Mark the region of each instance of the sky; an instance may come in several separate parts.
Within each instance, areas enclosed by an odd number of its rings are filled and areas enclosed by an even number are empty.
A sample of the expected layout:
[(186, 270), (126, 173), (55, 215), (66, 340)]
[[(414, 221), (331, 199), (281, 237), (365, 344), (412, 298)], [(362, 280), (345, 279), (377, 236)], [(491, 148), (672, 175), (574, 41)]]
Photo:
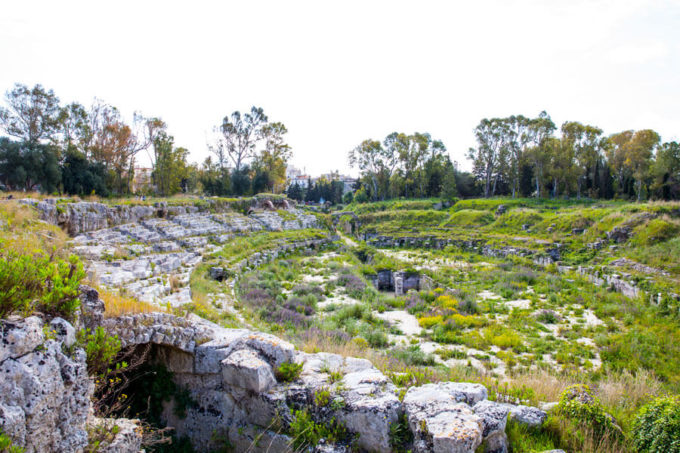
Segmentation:
[(76, 101), (88, 106), (95, 96), (119, 108), (129, 120), (135, 111), (165, 119), (177, 145), (189, 148), (192, 161), (200, 162), (209, 155), (206, 143), (213, 127), (231, 112), (261, 106), (272, 121), (282, 121), (288, 129), (287, 140), (294, 152), (292, 164), (314, 175), (334, 170), (355, 175), (358, 170), (349, 168), (347, 153), (366, 138), (382, 139), (391, 132), (427, 132), (444, 142), (452, 159), (468, 170), (467, 150), (475, 145), (474, 128), (482, 118), (523, 114), (531, 117), (546, 109), (557, 125), (570, 119), (598, 126), (608, 134), (629, 129), (654, 128), (665, 141), (680, 139), (680, 1), (645, 0), (539, 1), (522, 0), (472, 1), (318, 1), (101, 1), (5, 0), (0, 9), (0, 93), (11, 89), (14, 83), (39, 84), (54, 90), (63, 103)]

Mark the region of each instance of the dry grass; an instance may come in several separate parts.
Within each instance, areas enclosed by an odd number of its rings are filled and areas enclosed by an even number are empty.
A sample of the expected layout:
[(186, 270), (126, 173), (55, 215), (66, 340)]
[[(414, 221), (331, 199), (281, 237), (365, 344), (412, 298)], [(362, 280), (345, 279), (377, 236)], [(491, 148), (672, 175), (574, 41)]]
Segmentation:
[(131, 297), (108, 291), (100, 291), (100, 298), (105, 302), (105, 317), (114, 317), (135, 314), (159, 312), (166, 312), (164, 308), (148, 303), (139, 301)]
[(594, 390), (605, 406), (610, 407), (619, 407), (625, 410), (633, 410), (648, 402), (650, 398), (663, 394), (664, 392), (662, 383), (658, 379), (652, 372), (641, 369), (635, 374), (625, 371), (618, 375), (608, 377), (599, 383)]
[(174, 293), (179, 291), (182, 285), (181, 286), (181, 281), (179, 276), (175, 274), (173, 274), (169, 276), (169, 284), (172, 292)]
[(55, 253), (59, 256), (69, 255), (66, 244), (69, 238), (66, 233), (58, 227), (40, 220), (37, 211), (32, 207), (21, 204), (16, 201), (1, 201), (0, 206), (0, 246), (2, 251), (11, 251), (21, 254), (34, 254), (38, 252)]

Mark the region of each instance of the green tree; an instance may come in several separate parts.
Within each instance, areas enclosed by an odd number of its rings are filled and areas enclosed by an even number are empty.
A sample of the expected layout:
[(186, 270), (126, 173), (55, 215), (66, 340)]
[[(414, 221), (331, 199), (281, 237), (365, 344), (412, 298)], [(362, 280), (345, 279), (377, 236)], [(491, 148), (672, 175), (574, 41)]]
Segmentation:
[(60, 113), (59, 100), (52, 90), (46, 90), (39, 84), (35, 85), (32, 89), (22, 84), (16, 84), (12, 90), (6, 93), (6, 102), (9, 108), (0, 108), (0, 125), (8, 135), (15, 137), (34, 145), (44, 140), (54, 141), (56, 133), (59, 127), (59, 117)]
[(263, 125), (261, 133), (264, 143), (264, 148), (255, 154), (253, 164), (253, 168), (260, 179), (264, 182), (263, 191), (278, 193), (282, 192), (285, 186), (287, 163), (292, 155), (292, 151), (289, 145), (285, 143), (284, 136), (288, 131), (284, 124), (276, 122)]
[(27, 142), (17, 143), (3, 137), (0, 141), (0, 180), (9, 190), (40, 190), (49, 193), (56, 191), (61, 179), (61, 175), (59, 167), (59, 150), (56, 146), (37, 143), (33, 145)]
[(581, 197), (582, 189), (590, 176), (591, 180), (595, 179), (594, 172), (597, 162), (601, 154), (601, 138), (602, 130), (596, 127), (585, 125), (574, 121), (564, 123), (561, 128), (563, 145), (563, 150), (574, 156), (573, 157), (574, 164), (577, 170), (576, 178), (577, 192), (577, 198)]
[(378, 176), (385, 164), (385, 153), (384, 149), (379, 141), (369, 139), (364, 141), (359, 145), (350, 151), (349, 156), (350, 165), (355, 168), (359, 169), (363, 177), (370, 182), (372, 191), (371, 195), (374, 200), (377, 200), (379, 192), (378, 187)]
[(533, 165), (533, 175), (535, 183), (535, 193), (537, 198), (541, 196), (542, 190), (542, 186), (545, 176), (547, 167), (550, 161), (546, 148), (546, 142), (552, 135), (556, 127), (548, 114), (544, 110), (535, 118), (530, 120), (528, 128), (528, 142), (529, 148), (527, 151), (527, 160)]
[(75, 146), (70, 146), (67, 151), (64, 161), (61, 167), (62, 181), (63, 191), (69, 194), (80, 195), (85, 195), (96, 194), (102, 196), (108, 196), (108, 190), (106, 184), (106, 170), (102, 164), (88, 161), (84, 154), (75, 148)]
[(242, 115), (238, 110), (234, 112), (229, 116), (224, 117), (221, 125), (216, 131), (218, 134), (216, 141), (210, 148), (213, 153), (217, 156), (220, 166), (226, 165), (227, 158), (231, 161), (236, 172), (239, 172), (244, 164), (255, 155), (257, 142), (266, 136), (262, 129), (268, 122), (268, 117), (264, 114), (263, 109), (253, 106), (250, 112)]
[(659, 197), (666, 199), (676, 199), (680, 198), (680, 144), (677, 142), (668, 142), (663, 144), (657, 149), (656, 158), (652, 166), (653, 188)]
[(455, 168), (448, 158), (444, 166), (444, 170), (440, 196), (443, 200), (452, 201), (458, 194), (458, 189), (457, 191)]
[(163, 132), (156, 137), (154, 145), (157, 155), (157, 160), (152, 176), (158, 194), (163, 196), (175, 194), (182, 190), (181, 184), (187, 173), (187, 164), (186, 159), (188, 155), (188, 150), (181, 147), (174, 147), (174, 138)]

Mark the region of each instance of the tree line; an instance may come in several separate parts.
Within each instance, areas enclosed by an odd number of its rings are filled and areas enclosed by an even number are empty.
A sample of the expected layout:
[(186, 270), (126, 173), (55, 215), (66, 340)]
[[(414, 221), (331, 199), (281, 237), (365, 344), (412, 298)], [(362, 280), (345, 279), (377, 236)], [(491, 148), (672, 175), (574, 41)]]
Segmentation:
[(469, 149), (468, 156), (473, 162), (473, 173), (482, 186), (482, 194), (487, 197), (492, 195), (571, 197), (642, 199), (678, 199), (680, 195), (680, 145), (676, 142), (662, 142), (659, 134), (651, 129), (629, 130), (607, 135), (598, 127), (574, 121), (563, 122), (556, 136), (557, 127), (546, 112), (541, 112), (535, 119), (519, 115), (481, 120), (475, 130), (477, 147)]
[(361, 176), (360, 181), (361, 187), (355, 194), (355, 200), (381, 200), (400, 197), (410, 198), (441, 197), (445, 199), (451, 199), (457, 196), (472, 197), (479, 195), (479, 190), (472, 175), (458, 170), (457, 164), (452, 162), (442, 141), (433, 139), (429, 133), (417, 133), (410, 134), (393, 132), (382, 141), (371, 139), (365, 140), (349, 152), (349, 161), (351, 166), (359, 169)]
[(482, 196), (543, 197), (574, 197), (640, 199), (680, 199), (680, 145), (676, 142), (662, 142), (659, 134), (651, 129), (629, 130), (605, 136), (601, 128), (574, 121), (564, 122), (559, 130), (545, 111), (534, 118), (517, 115), (501, 118), (482, 119), (475, 129), (477, 147), (469, 149), (467, 156), (473, 163), (472, 173), (459, 171), (458, 166), (451, 162), (443, 143), (426, 133), (407, 134), (394, 132), (381, 141), (367, 139), (349, 152), (349, 164), (361, 171), (361, 188), (356, 195), (373, 201), (399, 197), (416, 198), (441, 196), (445, 198)]
[[(53, 91), (36, 84), (33, 88), (18, 83), (4, 95), (6, 107), (0, 107), (0, 128), (8, 135), (0, 138), (0, 184), (7, 190), (22, 190), (79, 195), (124, 196), (134, 192), (166, 196), (181, 192), (204, 193), (210, 195), (245, 195), (262, 192), (282, 192), (285, 188), (285, 169), (292, 152), (284, 139), (287, 129), (282, 123), (270, 122), (261, 108), (254, 107), (243, 115), (238, 111), (224, 117), (221, 124), (213, 129), (214, 134), (208, 146), (212, 154), (200, 165), (188, 163), (189, 151), (176, 145), (166, 123), (160, 117), (148, 117), (136, 112), (131, 122), (126, 122), (117, 108), (97, 99), (88, 108), (76, 102), (63, 105)], [(135, 188), (136, 166), (143, 151), (150, 165), (150, 185)]]

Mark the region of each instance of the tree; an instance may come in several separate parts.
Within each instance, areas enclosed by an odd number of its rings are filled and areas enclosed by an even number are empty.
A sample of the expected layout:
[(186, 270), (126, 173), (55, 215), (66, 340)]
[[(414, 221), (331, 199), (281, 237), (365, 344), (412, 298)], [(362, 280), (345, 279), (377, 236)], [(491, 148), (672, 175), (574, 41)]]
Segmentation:
[(660, 135), (654, 131), (649, 129), (636, 131), (631, 141), (626, 160), (626, 165), (630, 170), (635, 181), (637, 201), (641, 201), (642, 187), (650, 175), (649, 172), (655, 148), (660, 143)]
[(106, 170), (102, 163), (89, 162), (83, 153), (82, 153), (72, 145), (67, 151), (65, 159), (61, 167), (62, 180), (62, 184), (64, 192), (74, 195), (87, 195), (96, 194), (100, 196), (108, 196), (108, 191), (106, 185)]
[(59, 150), (53, 145), (42, 144), (38, 143), (32, 144), (28, 142), (16, 143), (4, 137), (0, 139), (0, 181), (10, 190), (40, 190), (50, 193), (56, 190), (61, 179), (58, 162)]
[(623, 194), (630, 193), (626, 191), (626, 180), (632, 181), (637, 200), (641, 200), (643, 184), (650, 179), (650, 169), (654, 150), (660, 141), (660, 136), (653, 130), (646, 129), (637, 131), (625, 131), (609, 136), (610, 145), (607, 150), (609, 163), (616, 178), (618, 191)]
[(521, 168), (524, 158), (524, 154), (528, 143), (530, 139), (529, 130), (530, 120), (522, 115), (514, 115), (505, 119), (507, 125), (506, 129), (508, 136), (506, 140), (508, 148), (508, 155), (509, 159), (508, 168), (509, 176), (511, 183), (512, 198), (515, 198), (520, 186)]
[(264, 141), (264, 147), (255, 157), (252, 168), (256, 170), (256, 175), (261, 174), (260, 179), (267, 182), (263, 188), (267, 191), (275, 193), (279, 193), (283, 191), (286, 180), (286, 172), (287, 164), (292, 154), (290, 146), (285, 143), (283, 136), (288, 132), (284, 124), (276, 122), (263, 125), (261, 134)]
[(616, 189), (618, 193), (624, 193), (625, 187), (626, 179), (630, 178), (629, 172), (626, 163), (628, 145), (634, 133), (632, 130), (629, 130), (614, 134), (609, 137), (609, 142), (610, 146), (607, 147), (607, 155), (608, 163), (615, 177), (615, 180), (617, 184)]
[(0, 125), (8, 135), (15, 137), (34, 145), (44, 140), (53, 140), (59, 126), (59, 100), (52, 90), (45, 90), (39, 83), (31, 89), (21, 84), (16, 84), (14, 88), (6, 93), (6, 102), (9, 108), (0, 108)]
[(92, 133), (89, 122), (89, 116), (85, 107), (78, 103), (71, 103), (60, 110), (59, 115), (59, 123), (63, 147), (67, 149), (74, 147), (84, 155), (88, 152), (86, 147), (88, 140)]
[(528, 126), (528, 143), (530, 147), (528, 150), (528, 160), (532, 163), (534, 171), (533, 170), (536, 187), (536, 196), (538, 199), (541, 195), (541, 184), (543, 180), (546, 167), (550, 162), (545, 150), (546, 141), (552, 134), (556, 128), (549, 115), (543, 110), (537, 118), (531, 119)]
[(448, 158), (444, 167), (444, 173), (441, 188), (440, 197), (448, 201), (453, 201), (458, 194), (456, 183), (456, 178), (455, 169), (453, 165)]
[(577, 185), (577, 198), (581, 198), (582, 188), (590, 175), (592, 181), (595, 179), (594, 171), (601, 152), (601, 138), (602, 130), (596, 127), (587, 125), (571, 121), (573, 122), (565, 122), (562, 126), (563, 149), (573, 155), (574, 163), (577, 169), (576, 181)]
[(221, 196), (231, 194), (231, 181), (229, 176), (229, 172), (225, 169), (221, 169), (218, 164), (214, 163), (209, 155), (204, 161), (199, 172), (199, 179), (204, 191), (208, 194)]
[(378, 175), (384, 166), (385, 153), (384, 149), (379, 141), (369, 139), (364, 141), (359, 145), (350, 151), (349, 156), (350, 165), (355, 168), (359, 169), (364, 177), (368, 178), (372, 186), (372, 199), (378, 200)]
[(295, 182), (289, 186), (287, 193), (288, 198), (299, 201), (303, 201), (304, 197), (304, 192), (302, 188), (297, 182)]
[(496, 185), (507, 156), (507, 142), (508, 138), (507, 129), (507, 125), (504, 120), (498, 118), (488, 119), (484, 118), (478, 125), (475, 130), (475, 134), (478, 144), (477, 149), (470, 148), (467, 157), (473, 161), (474, 173), (484, 181), (484, 197), (492, 196), (495, 192)]
[(383, 142), (383, 149), (380, 176), (382, 184), (382, 190), (383, 198), (387, 198), (395, 195), (394, 190), (393, 177), (399, 165), (401, 156), (403, 156), (409, 145), (409, 137), (403, 133), (393, 132), (386, 137)]
[(677, 142), (668, 142), (662, 144), (658, 149), (654, 163), (651, 171), (653, 178), (653, 186), (659, 197), (666, 199), (678, 199), (680, 196), (680, 144)]
[(186, 159), (188, 155), (188, 150), (181, 147), (174, 147), (174, 138), (162, 131), (155, 139), (154, 145), (157, 155), (156, 165), (152, 175), (156, 188), (157, 194), (165, 196), (174, 194), (182, 190), (182, 180), (187, 176), (187, 166)]
[(215, 143), (210, 149), (218, 158), (218, 163), (223, 166), (226, 162), (226, 158), (229, 158), (233, 164), (236, 171), (239, 172), (246, 161), (254, 156), (256, 145), (258, 141), (264, 137), (263, 127), (267, 124), (268, 120), (262, 109), (253, 106), (250, 112), (243, 115), (238, 111), (233, 112), (231, 117), (225, 116), (219, 129), (220, 135)]

